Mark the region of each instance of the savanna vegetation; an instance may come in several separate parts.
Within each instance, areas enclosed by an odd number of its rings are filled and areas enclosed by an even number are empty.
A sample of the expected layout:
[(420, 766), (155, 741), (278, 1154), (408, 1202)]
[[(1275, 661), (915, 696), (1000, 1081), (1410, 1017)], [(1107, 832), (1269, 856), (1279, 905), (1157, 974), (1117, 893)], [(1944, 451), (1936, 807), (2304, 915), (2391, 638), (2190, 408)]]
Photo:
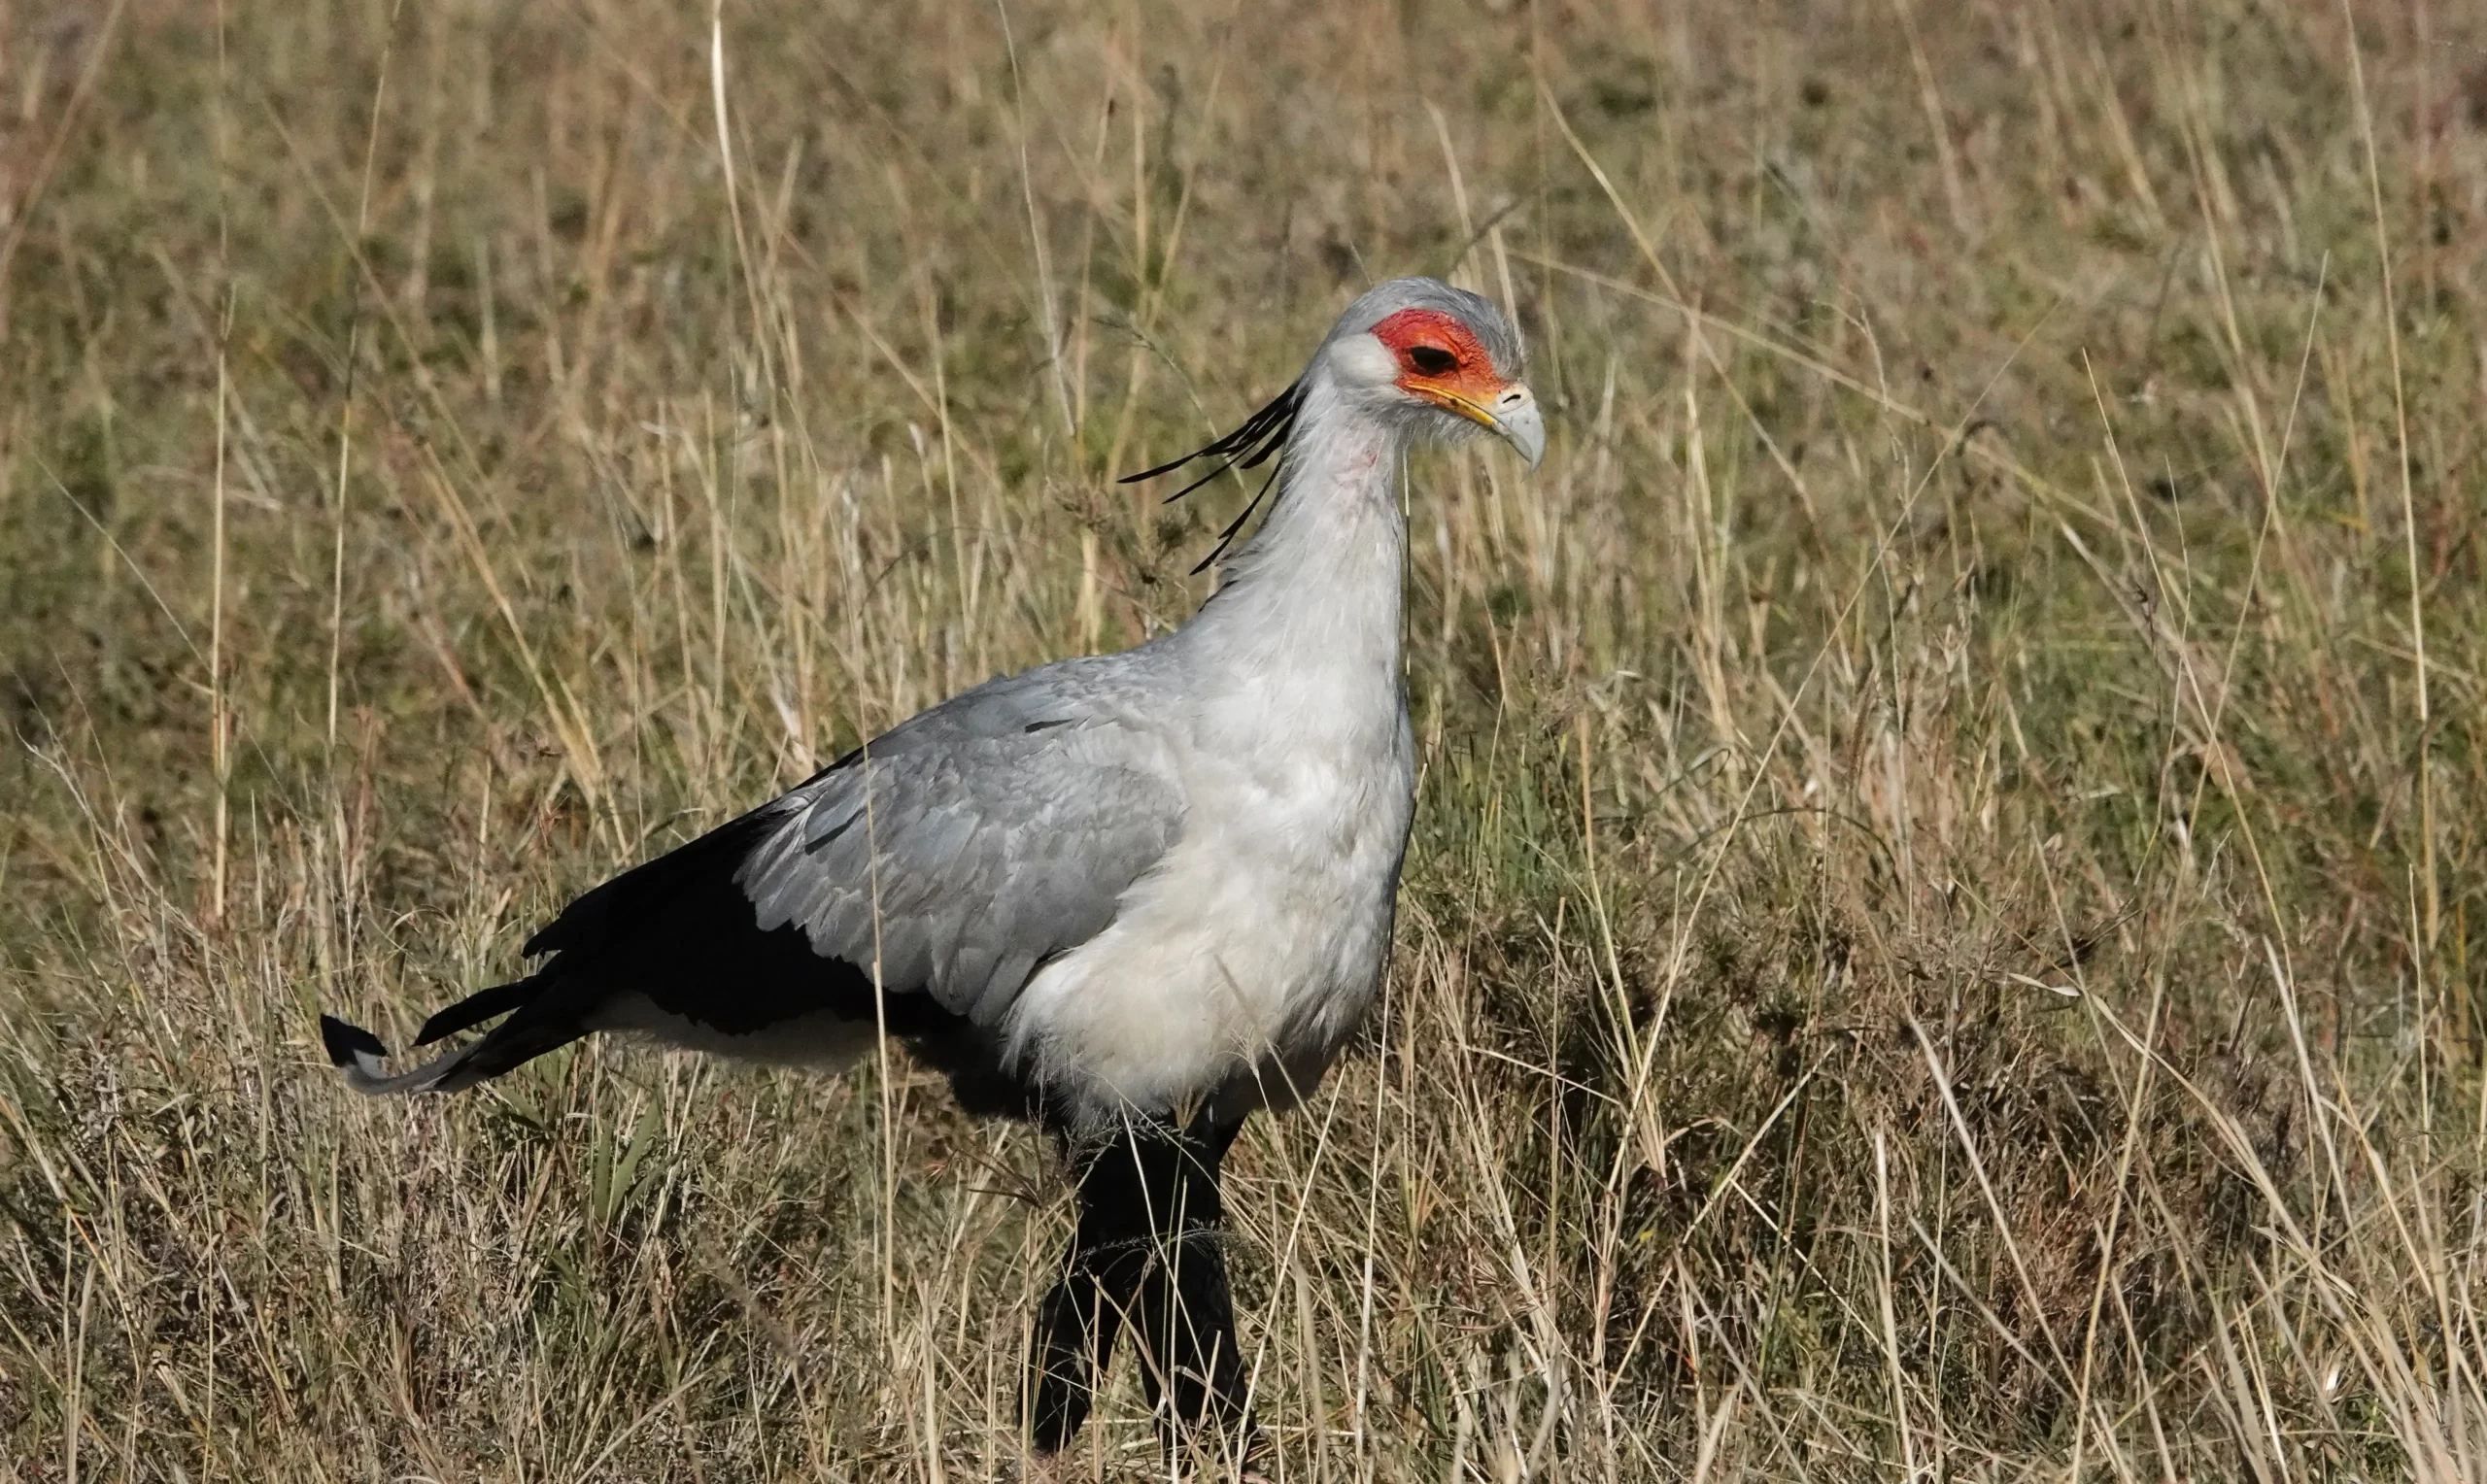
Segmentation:
[[(1424, 772), (1392, 972), (1371, 1027), (1303, 1114), (1252, 1124), (1229, 1167), (1243, 1322), (1275, 1480), (2487, 1479), (2487, 9), (2424, 0), (1964, 0), (1267, 5), (411, 0), (0, 0), (0, 1480), (853, 1480), (1018, 1477), (1020, 1347), (1070, 1219), (1048, 1148), (1025, 1130), (968, 1123), (903, 1060), (830, 1079), (587, 1043), (459, 1099), (358, 1100), (324, 1065), (314, 1015), (334, 1007), (401, 1043), (424, 1010), (512, 973), (525, 932), (574, 892), (769, 794), (872, 731), (990, 674), (1162, 631), (1209, 590), (1187, 573), (1245, 492), (1230, 484), (1168, 507), (1112, 477), (1195, 445), (1282, 386), (1346, 298), (1375, 278), (1434, 271), (1507, 302), (1527, 328), (1552, 451), (1533, 480), (1492, 447), (1425, 456), (1411, 471), (1410, 685)], [(1128, 1376), (1061, 1472), (1145, 1478), (1158, 1453)]]

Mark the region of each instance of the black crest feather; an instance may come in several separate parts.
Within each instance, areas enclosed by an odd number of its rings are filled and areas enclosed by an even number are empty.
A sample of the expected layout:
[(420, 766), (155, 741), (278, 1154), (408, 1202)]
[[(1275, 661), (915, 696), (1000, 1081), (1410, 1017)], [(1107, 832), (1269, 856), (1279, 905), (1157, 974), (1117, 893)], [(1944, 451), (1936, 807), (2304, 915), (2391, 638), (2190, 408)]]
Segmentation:
[[(1119, 484), (1141, 483), (1180, 469), (1198, 460), (1217, 460), (1215, 466), (1164, 500), (1171, 504), (1230, 471), (1253, 469), (1272, 459), (1284, 448), (1303, 402), (1303, 385), (1299, 380), (1232, 431), (1203, 447), (1164, 464), (1121, 478)], [(1274, 468), (1244, 508), (1220, 533), (1212, 551), (1191, 570), (1195, 576), (1220, 558), (1273, 487), (1280, 469)]]

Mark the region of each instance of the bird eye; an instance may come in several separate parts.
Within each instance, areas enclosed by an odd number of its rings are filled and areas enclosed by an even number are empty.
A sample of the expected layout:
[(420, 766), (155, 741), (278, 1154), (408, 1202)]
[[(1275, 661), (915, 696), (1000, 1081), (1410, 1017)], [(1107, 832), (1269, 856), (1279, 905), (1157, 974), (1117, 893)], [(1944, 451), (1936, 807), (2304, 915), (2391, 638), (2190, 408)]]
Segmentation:
[(1436, 346), (1418, 345), (1409, 349), (1408, 357), (1413, 367), (1421, 374), (1435, 376), (1447, 374), (1457, 366), (1457, 358), (1453, 354)]

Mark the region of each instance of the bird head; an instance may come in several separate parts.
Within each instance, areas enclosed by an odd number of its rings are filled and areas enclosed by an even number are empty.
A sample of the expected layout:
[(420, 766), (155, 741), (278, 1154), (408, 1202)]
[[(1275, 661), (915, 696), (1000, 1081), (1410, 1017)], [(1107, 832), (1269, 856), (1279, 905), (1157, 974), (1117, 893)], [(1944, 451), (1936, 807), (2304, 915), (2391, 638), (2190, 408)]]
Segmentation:
[[(1122, 478), (1122, 484), (1142, 483), (1206, 460), (1209, 469), (1166, 498), (1171, 504), (1230, 471), (1257, 469), (1286, 450), (1313, 386), (1325, 387), (1329, 394), (1414, 438), (1450, 442), (1484, 428), (1507, 440), (1534, 469), (1544, 456), (1545, 431), (1537, 402), (1521, 379), (1525, 353), (1515, 327), (1488, 300), (1430, 278), (1403, 278), (1380, 285), (1359, 297), (1342, 316), (1301, 378), (1235, 429), (1176, 459)], [(1278, 480), (1276, 468), (1193, 571), (1196, 575), (1219, 559)]]
[(1332, 331), (1317, 363), (1325, 367), (1337, 388), (1375, 413), (1399, 422), (1412, 433), (1444, 442), (1483, 429), (1504, 438), (1534, 468), (1544, 456), (1545, 430), (1538, 405), (1522, 380), (1524, 354), (1517, 332), (1491, 301), (1430, 278), (1403, 278), (1379, 285), (1350, 305)]

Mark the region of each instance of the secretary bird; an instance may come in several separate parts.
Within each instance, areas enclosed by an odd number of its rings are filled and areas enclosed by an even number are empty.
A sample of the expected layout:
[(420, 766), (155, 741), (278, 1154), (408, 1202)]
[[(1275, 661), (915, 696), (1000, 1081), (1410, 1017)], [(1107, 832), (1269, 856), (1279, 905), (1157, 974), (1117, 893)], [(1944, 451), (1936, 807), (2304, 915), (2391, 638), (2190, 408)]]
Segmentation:
[(1031, 1119), (1056, 1135), (1078, 1184), (1077, 1230), (1030, 1340), (1026, 1421), (1039, 1452), (1057, 1452), (1084, 1423), (1121, 1326), (1136, 1330), (1146, 1394), (1170, 1448), (1206, 1423), (1229, 1445), (1254, 1446), (1220, 1233), (1220, 1162), (1251, 1110), (1288, 1108), (1309, 1095), (1374, 997), (1391, 940), (1396, 890), (1414, 810), (1414, 766), (1402, 670), (1403, 455), (1410, 445), (1490, 429), (1536, 467), (1545, 438), (1515, 329), (1487, 300), (1427, 278), (1377, 286), (1346, 309), (1293, 385), (1230, 434), (1127, 484), (1208, 460), (1211, 472), (1277, 465), (1209, 558), (1214, 561), (1274, 485), (1269, 516), (1224, 564), (1219, 589), (1181, 628), (1122, 653), (1071, 658), (977, 686), (897, 725), (775, 800), (584, 894), (523, 946), (542, 966), (431, 1015), (418, 1045), (508, 1016), (483, 1037), (392, 1077), (373, 1034), (324, 1015), (324, 1045), (361, 1093), (457, 1092), (596, 1030), (640, 1030), (669, 1044), (754, 1061), (839, 1065), (893, 1036), (944, 1075), (966, 1111)]

